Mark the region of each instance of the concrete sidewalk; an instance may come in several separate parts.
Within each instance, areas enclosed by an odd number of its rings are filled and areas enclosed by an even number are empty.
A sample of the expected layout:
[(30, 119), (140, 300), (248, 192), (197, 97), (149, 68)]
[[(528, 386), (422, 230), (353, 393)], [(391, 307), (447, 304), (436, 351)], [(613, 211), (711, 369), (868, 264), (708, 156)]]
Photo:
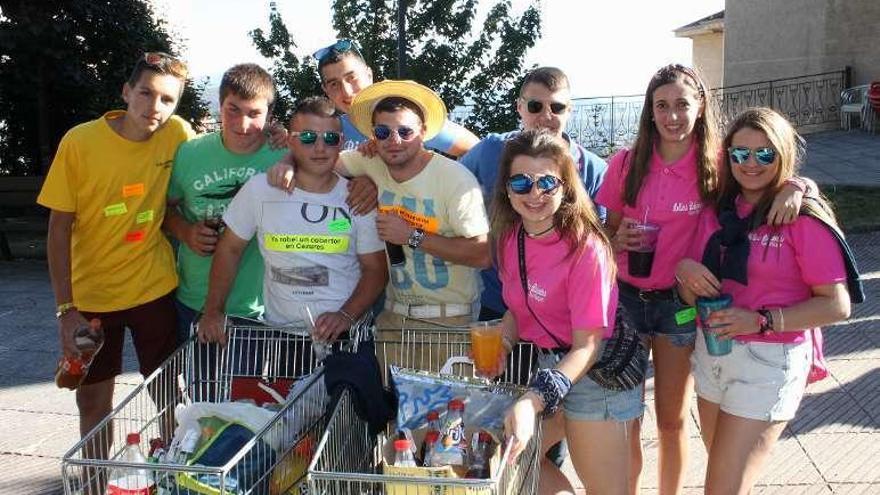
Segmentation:
[[(756, 493), (792, 494), (809, 493), (880, 493), (880, 330), (880, 239), (880, 232), (850, 236), (864, 277), (869, 300), (856, 308), (850, 321), (826, 329), (826, 352), (830, 362), (831, 377), (810, 387), (796, 419), (791, 423), (760, 480)], [(45, 262), (20, 261), (0, 263), (0, 323), (0, 494), (60, 494), (60, 458), (78, 439), (77, 419), (73, 393), (57, 389), (52, 380), (58, 349), (52, 297)], [(646, 456), (643, 478), (644, 493), (656, 492), (656, 469), (657, 439), (653, 411), (649, 409), (643, 434)], [(705, 466), (705, 452), (699, 438), (694, 404), (690, 423), (692, 463), (687, 476), (688, 493), (700, 493)], [(120, 378), (117, 395), (122, 396), (140, 381), (139, 376), (130, 370)]]

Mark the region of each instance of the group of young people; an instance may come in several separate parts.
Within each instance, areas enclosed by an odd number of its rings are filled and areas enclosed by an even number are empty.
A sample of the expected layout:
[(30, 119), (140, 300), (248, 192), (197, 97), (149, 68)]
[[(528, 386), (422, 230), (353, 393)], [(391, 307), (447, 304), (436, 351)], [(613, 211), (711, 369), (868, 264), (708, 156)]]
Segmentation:
[[(428, 88), (410, 81), (376, 82), (355, 41), (341, 40), (315, 53), (325, 94), (298, 101), (286, 132), (267, 125), (276, 93), (270, 75), (256, 64), (235, 65), (224, 74), (220, 90), (221, 132), (198, 136), (173, 113), (185, 83), (186, 65), (169, 55), (150, 52), (138, 61), (122, 92), (128, 107), (73, 128), (62, 140), (38, 202), (51, 209), (48, 255), (63, 354), (74, 355), (73, 330), (88, 318), (100, 317), (108, 339), (76, 396), (84, 435), (112, 409), (113, 377), (120, 373), (123, 330), (129, 327), (143, 375), (152, 372), (188, 335), (197, 317), (199, 340), (223, 343), (225, 316), (257, 317), (275, 325), (304, 325), (313, 313), (316, 339), (333, 340), (375, 309), (377, 333), (398, 331), (410, 319), (422, 325), (461, 326), (478, 319), (503, 321), (505, 356), (521, 340), (537, 347), (539, 365), (529, 388), (504, 419), (516, 454), (534, 433), (538, 417), (543, 423), (542, 452), (565, 440), (578, 477), (594, 493), (636, 493), (642, 465), (640, 430), (645, 401), (644, 386), (621, 391), (604, 388), (587, 376), (614, 330), (618, 306), (622, 306), (653, 354), (661, 494), (681, 493), (688, 459), (687, 418), (691, 394), (697, 390), (701, 434), (709, 456), (705, 490), (712, 493), (748, 493), (786, 423), (794, 417), (817, 357), (813, 346), (818, 327), (846, 318), (861, 295), (850, 253), (829, 209), (811, 181), (796, 176), (803, 149), (799, 135), (784, 117), (768, 109), (750, 109), (735, 118), (721, 141), (711, 95), (696, 71), (680, 65), (663, 66), (649, 82), (636, 141), (604, 162), (564, 133), (572, 109), (568, 80), (561, 70), (542, 66), (527, 73), (515, 103), (522, 128), (480, 139), (448, 119), (443, 101)], [(690, 308), (698, 296), (709, 297), (731, 293), (733, 307), (714, 313), (710, 322), (735, 344), (729, 356), (709, 356)], [(638, 222), (660, 226), (653, 267), (648, 278), (629, 275), (627, 251), (639, 241)], [(574, 492), (559, 468), (558, 457), (542, 461), (540, 494)], [(390, 263), (385, 246), (403, 246), (404, 259)], [(179, 241), (176, 259), (166, 234)]]

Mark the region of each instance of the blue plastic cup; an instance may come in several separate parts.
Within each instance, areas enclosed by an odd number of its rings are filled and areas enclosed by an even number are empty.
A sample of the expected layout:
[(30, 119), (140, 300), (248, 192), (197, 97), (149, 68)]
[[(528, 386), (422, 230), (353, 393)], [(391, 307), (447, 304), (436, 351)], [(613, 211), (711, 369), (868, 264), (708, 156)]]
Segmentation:
[(712, 356), (723, 356), (728, 354), (732, 351), (733, 343), (733, 339), (722, 339), (718, 338), (712, 328), (719, 328), (720, 326), (711, 327), (706, 323), (713, 312), (728, 308), (732, 305), (732, 296), (728, 294), (722, 294), (716, 298), (697, 297), (696, 302), (696, 307), (708, 354)]

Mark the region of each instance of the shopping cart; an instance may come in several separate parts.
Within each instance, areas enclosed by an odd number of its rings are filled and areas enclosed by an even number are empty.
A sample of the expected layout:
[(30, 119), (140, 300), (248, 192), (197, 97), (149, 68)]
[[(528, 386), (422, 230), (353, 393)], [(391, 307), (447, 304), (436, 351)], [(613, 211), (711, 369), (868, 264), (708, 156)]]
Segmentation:
[[(392, 476), (382, 473), (382, 450), (383, 438), (370, 435), (367, 424), (357, 416), (352, 395), (346, 390), (341, 396), (327, 424), (308, 470), (309, 493), (313, 495), (391, 494), (396, 495), (479, 495), (526, 494), (536, 493), (540, 464), (539, 459), (541, 438), (540, 421), (536, 432), (516, 462), (512, 465), (503, 460), (509, 458), (509, 445), (505, 446), (497, 472), (491, 479), (423, 478)], [(413, 367), (437, 374), (448, 364), (466, 362), (470, 346), (469, 329), (458, 327), (417, 326), (418, 322), (413, 320), (413, 325), (405, 325), (404, 329), (378, 330), (375, 344), (377, 356), (387, 375), (390, 366)], [(527, 383), (536, 362), (535, 352), (530, 344), (518, 344), (510, 354), (507, 369), (495, 391), (517, 396), (523, 392), (521, 385)], [(459, 376), (471, 376), (472, 372), (469, 367), (453, 370)], [(386, 436), (394, 434), (387, 430)]]
[[(273, 473), (280, 464), (282, 470), (292, 469), (291, 451), (304, 455), (322, 432), (327, 420), (326, 406), (328, 399), (321, 369), (314, 355), (308, 331), (303, 328), (265, 326), (249, 320), (229, 320), (226, 324), (227, 342), (226, 346), (199, 343), (195, 334), (115, 407), (109, 415), (65, 454), (62, 460), (62, 474), (65, 494), (103, 495), (108, 478), (113, 468), (148, 469), (161, 493), (175, 494), (194, 493), (178, 487), (175, 481), (182, 473), (201, 479), (216, 480), (216, 494), (244, 494), (283, 493), (300, 480), (291, 478), (290, 473)], [(169, 443), (173, 435), (175, 408), (198, 402), (216, 403), (256, 396), (257, 403), (274, 398), (278, 410), (250, 440), (221, 467), (167, 463), (134, 464), (120, 461), (127, 434), (140, 433), (142, 452), (147, 453), (149, 439), (159, 438)], [(359, 342), (372, 336), (367, 317), (351, 327), (348, 337), (333, 345), (335, 349), (355, 350)], [(292, 384), (299, 379), (294, 396), (285, 397)], [(301, 458), (300, 479), (308, 461)], [(279, 480), (285, 480), (285, 486), (277, 487)]]

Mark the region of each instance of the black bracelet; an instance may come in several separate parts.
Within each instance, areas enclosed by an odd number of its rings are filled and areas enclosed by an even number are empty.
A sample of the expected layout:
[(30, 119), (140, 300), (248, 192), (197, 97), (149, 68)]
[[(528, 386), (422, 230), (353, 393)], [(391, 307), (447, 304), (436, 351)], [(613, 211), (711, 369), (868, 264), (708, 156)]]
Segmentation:
[(542, 369), (537, 371), (528, 388), (541, 397), (544, 404), (544, 408), (542, 415), (545, 417), (551, 416), (557, 412), (564, 398), (568, 393), (572, 385), (571, 381), (567, 376), (557, 369)]

